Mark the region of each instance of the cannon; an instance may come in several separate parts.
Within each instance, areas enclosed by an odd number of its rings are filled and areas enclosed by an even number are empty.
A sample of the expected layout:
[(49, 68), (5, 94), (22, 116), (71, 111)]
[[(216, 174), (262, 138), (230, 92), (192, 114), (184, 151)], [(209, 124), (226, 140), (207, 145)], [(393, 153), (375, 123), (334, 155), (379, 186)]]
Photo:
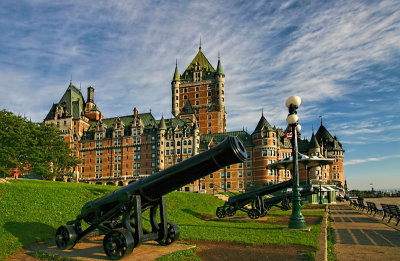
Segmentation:
[[(251, 219), (256, 219), (261, 216), (265, 216), (267, 212), (267, 208), (266, 210), (263, 203), (263, 196), (264, 196), (289, 187), (292, 186), (293, 182), (292, 179), (284, 182), (280, 183), (259, 188), (242, 194), (230, 197), (226, 203), (222, 206), (217, 208), (216, 212), (217, 218), (223, 218), (227, 216), (231, 216), (235, 215), (237, 210), (241, 210), (247, 213)], [(251, 205), (251, 208), (248, 208), (247, 205)]]
[[(263, 206), (266, 212), (270, 210), (273, 206), (275, 206), (285, 211), (290, 209), (290, 203), (293, 196), (293, 193), (283, 193), (283, 194), (269, 198), (264, 199), (263, 202)], [(313, 194), (316, 194), (316, 192), (311, 190), (302, 190), (301, 189), (300, 194), (301, 197)]]
[[(55, 237), (56, 244), (59, 249), (71, 249), (83, 238), (91, 233), (96, 232), (104, 234), (103, 247), (106, 254), (111, 260), (117, 260), (131, 253), (135, 247), (146, 241), (156, 241), (161, 245), (168, 245), (179, 238), (179, 228), (173, 223), (167, 223), (165, 195), (228, 165), (245, 161), (247, 154), (242, 142), (236, 137), (228, 136), (224, 141), (208, 150), (187, 159), (157, 173), (126, 186), (98, 199), (87, 203), (82, 207), (81, 212), (74, 221), (67, 222), (67, 224), (58, 228)], [(149, 222), (152, 230), (143, 228), (142, 212), (149, 210)], [(82, 228), (85, 221), (85, 229)]]

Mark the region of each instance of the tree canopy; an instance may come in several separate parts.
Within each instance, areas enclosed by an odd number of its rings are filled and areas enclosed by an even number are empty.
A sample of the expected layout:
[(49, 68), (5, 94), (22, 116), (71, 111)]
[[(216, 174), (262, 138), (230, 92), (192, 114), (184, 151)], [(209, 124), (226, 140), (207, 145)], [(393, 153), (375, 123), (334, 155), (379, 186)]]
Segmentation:
[(60, 131), (53, 125), (48, 125), (44, 123), (34, 123), (21, 116), (17, 116), (12, 113), (5, 110), (0, 110), (0, 176), (2, 177), (10, 175), (10, 169), (17, 168), (23, 171), (42, 175), (47, 179), (52, 179), (59, 177), (68, 172), (71, 168), (76, 166), (77, 162), (77, 158), (73, 157), (69, 145), (60, 134)]

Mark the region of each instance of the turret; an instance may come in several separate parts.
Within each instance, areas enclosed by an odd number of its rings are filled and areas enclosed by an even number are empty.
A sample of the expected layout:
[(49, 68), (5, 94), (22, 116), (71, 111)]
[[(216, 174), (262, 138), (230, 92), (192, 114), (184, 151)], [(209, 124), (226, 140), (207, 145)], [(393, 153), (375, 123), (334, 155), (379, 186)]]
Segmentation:
[(179, 113), (179, 95), (180, 77), (178, 72), (177, 61), (176, 64), (175, 71), (173, 79), (171, 83), (172, 99), (172, 114), (176, 117)]
[(224, 107), (225, 106), (224, 91), (225, 75), (222, 69), (222, 64), (221, 66), (220, 58), (218, 58), (218, 62), (216, 74), (217, 81), (217, 85), (218, 101), (220, 108)]
[(158, 171), (163, 170), (165, 167), (164, 161), (165, 135), (166, 129), (167, 129), (165, 121), (163, 115), (158, 126), (157, 135), (158, 140), (157, 141), (157, 165)]

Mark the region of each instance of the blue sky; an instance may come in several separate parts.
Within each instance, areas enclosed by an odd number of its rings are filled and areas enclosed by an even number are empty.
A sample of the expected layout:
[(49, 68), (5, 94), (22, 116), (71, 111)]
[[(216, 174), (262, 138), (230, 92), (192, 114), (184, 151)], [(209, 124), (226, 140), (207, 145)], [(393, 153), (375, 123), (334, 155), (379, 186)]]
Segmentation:
[(197, 53), (201, 37), (202, 51), (216, 68), (219, 53), (226, 78), (226, 93), (227, 127), (229, 131), (247, 129), (251, 134), (260, 118), (262, 110), (270, 124), (284, 128), (287, 110), (283, 103), (290, 95), (299, 95), (303, 102), (298, 111), (303, 137), (311, 137), (312, 127), (317, 131), (322, 114), (323, 123), (332, 134), (337, 136), (345, 149), (345, 175), (350, 188), (370, 189), (372, 184), (375, 189), (400, 188), (400, 93), (400, 3), (396, 1), (333, 1), (115, 1), (89, 0), (83, 1), (15, 0), (1, 0), (0, 5), (0, 109), (5, 109), (41, 122), (53, 103), (58, 102), (68, 85), (72, 75), (72, 83), (81, 87), (85, 96), (88, 85), (95, 87), (95, 101), (106, 117), (131, 114), (135, 106), (142, 112), (151, 111), (156, 118), (171, 117), (170, 84), (177, 59), (179, 71), (183, 72)]

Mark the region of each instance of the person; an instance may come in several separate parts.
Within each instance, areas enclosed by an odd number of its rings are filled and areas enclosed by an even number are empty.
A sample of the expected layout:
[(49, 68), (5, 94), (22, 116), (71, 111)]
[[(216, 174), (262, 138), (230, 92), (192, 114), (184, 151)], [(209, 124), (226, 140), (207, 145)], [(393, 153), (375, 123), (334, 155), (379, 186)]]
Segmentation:
[(80, 174), (78, 170), (76, 168), (75, 171), (73, 173), (73, 181), (74, 183), (78, 183), (79, 182), (79, 178)]

